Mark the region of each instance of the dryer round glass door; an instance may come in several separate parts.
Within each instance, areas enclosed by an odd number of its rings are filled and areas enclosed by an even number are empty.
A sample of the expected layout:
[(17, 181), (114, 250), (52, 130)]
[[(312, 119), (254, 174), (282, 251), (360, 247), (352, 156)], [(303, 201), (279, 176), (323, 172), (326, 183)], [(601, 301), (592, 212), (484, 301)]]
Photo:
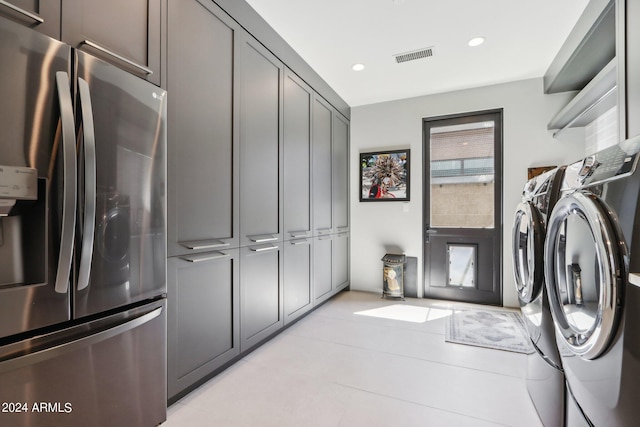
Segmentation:
[(545, 275), (551, 309), (559, 336), (573, 353), (587, 359), (594, 359), (605, 351), (614, 334), (620, 310), (618, 303), (620, 297), (622, 264), (619, 240), (608, 214), (601, 201), (595, 196), (589, 193), (577, 192), (559, 200), (554, 209), (548, 222), (545, 250)]
[(544, 225), (540, 213), (530, 202), (519, 203), (516, 211), (513, 229), (513, 266), (516, 286), (521, 302), (530, 303), (537, 297), (543, 285), (544, 269), (543, 259)]

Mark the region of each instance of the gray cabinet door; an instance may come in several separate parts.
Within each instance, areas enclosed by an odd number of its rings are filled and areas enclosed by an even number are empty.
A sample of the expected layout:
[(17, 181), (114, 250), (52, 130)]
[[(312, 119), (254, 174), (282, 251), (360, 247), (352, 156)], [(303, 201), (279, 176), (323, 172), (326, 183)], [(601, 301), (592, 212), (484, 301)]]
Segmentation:
[(239, 230), (237, 218), (238, 204), (237, 114), (234, 110), (234, 42), (236, 25), (211, 2), (194, 0), (176, 0), (169, 3), (168, 25), (169, 29), (167, 74), (168, 98), (168, 251), (170, 256), (239, 246)]
[(221, 252), (212, 252), (168, 259), (168, 393), (170, 399), (213, 372), (240, 353), (239, 320), (239, 284), (238, 249)]
[(311, 235), (311, 174), (311, 121), (312, 89), (287, 69), (285, 73), (283, 106), (284, 110), (283, 130), (284, 162), (283, 166), (284, 204), (284, 239), (306, 237)]
[(0, 5), (0, 16), (6, 17), (19, 23), (33, 28), (38, 31), (56, 39), (60, 39), (60, 16), (61, 4), (60, 0), (7, 0), (4, 4)]
[(349, 155), (349, 123), (340, 115), (334, 111), (332, 151), (333, 199), (333, 227), (334, 231), (338, 232), (347, 230), (349, 226), (349, 179), (348, 175)]
[(281, 186), (282, 141), (281, 137), (282, 121), (282, 107), (283, 65), (269, 52), (249, 35), (245, 35), (241, 40), (237, 52), (240, 57), (239, 71), (240, 91), (240, 128), (239, 132), (240, 172), (240, 245), (245, 246), (277, 241), (282, 239), (282, 207)]
[(333, 115), (331, 107), (323, 100), (316, 96), (314, 100), (312, 114), (312, 169), (313, 219), (314, 235), (330, 234), (332, 230), (332, 119)]
[(349, 234), (345, 232), (333, 236), (332, 267), (332, 288), (334, 293), (335, 293), (345, 288), (349, 285)]
[(158, 85), (160, 84), (161, 38), (161, 9), (163, 0), (63, 0), (62, 5), (61, 28), (61, 38), (64, 42), (88, 52), (129, 71)]
[(269, 243), (265, 244), (241, 248), (240, 277), (241, 321), (241, 351), (245, 351), (264, 340), (283, 326), (283, 289), (282, 272), (283, 264), (282, 243)]
[(313, 301), (311, 268), (313, 260), (312, 257), (312, 239), (296, 239), (284, 242), (284, 276), (283, 280), (284, 292), (284, 323), (287, 324), (308, 311), (313, 307)]
[(313, 278), (314, 300), (314, 305), (321, 303), (332, 296), (333, 285), (332, 262), (332, 253), (333, 243), (331, 235), (315, 237), (314, 241), (313, 254)]

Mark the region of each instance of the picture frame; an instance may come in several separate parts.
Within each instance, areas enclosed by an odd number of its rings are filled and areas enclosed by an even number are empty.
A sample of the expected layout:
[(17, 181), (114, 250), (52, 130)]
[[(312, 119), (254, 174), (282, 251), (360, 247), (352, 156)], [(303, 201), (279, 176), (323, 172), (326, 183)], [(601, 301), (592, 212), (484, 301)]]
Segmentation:
[(410, 201), (410, 149), (403, 149), (399, 150), (392, 150), (360, 153), (360, 202), (379, 202)]

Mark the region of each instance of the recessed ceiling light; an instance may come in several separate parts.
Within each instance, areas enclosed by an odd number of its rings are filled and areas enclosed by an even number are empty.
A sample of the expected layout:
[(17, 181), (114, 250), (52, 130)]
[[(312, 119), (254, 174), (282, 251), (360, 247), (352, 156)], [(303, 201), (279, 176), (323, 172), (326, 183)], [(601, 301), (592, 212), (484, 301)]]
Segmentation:
[(365, 67), (365, 65), (360, 63), (359, 63), (352, 65), (352, 70), (357, 71), (362, 71)]
[(481, 45), (483, 42), (484, 44), (485, 38), (483, 37), (476, 37), (469, 40), (468, 45), (472, 47), (475, 47)]

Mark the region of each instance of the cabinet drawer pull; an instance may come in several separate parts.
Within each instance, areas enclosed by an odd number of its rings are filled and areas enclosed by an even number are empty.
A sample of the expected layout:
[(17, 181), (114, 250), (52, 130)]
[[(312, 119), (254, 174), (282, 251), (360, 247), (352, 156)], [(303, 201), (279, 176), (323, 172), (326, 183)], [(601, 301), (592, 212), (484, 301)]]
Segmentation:
[(0, 5), (4, 6), (34, 21), (38, 25), (44, 23), (44, 19), (38, 15), (23, 9), (8, 2), (3, 0), (0, 0)]
[(276, 246), (268, 245), (269, 246), (252, 247), (248, 248), (253, 252), (264, 252), (269, 251), (276, 250), (280, 249)]
[(204, 240), (200, 241), (192, 241), (180, 242), (181, 245), (187, 248), (192, 250), (211, 249), (219, 248), (223, 247), (227, 247), (231, 244), (218, 240)]
[(279, 237), (272, 235), (261, 235), (257, 236), (247, 236), (252, 242), (257, 243), (263, 243), (277, 241)]
[(307, 237), (309, 232), (309, 231), (294, 231), (289, 233), (292, 238), (296, 238)]
[(152, 70), (135, 62), (124, 57), (106, 48), (90, 40), (85, 40), (80, 43), (80, 45), (85, 45), (97, 50), (122, 62), (127, 64), (132, 67), (137, 69), (143, 73), (149, 76), (153, 74)]
[(301, 245), (309, 244), (308, 240), (304, 239), (299, 239), (301, 240), (294, 240), (289, 243), (294, 246)]
[(321, 229), (317, 229), (318, 234), (329, 234), (333, 231), (332, 230), (331, 228), (323, 228)]
[(215, 254), (210, 254), (198, 256), (181, 257), (182, 260), (192, 263), (196, 263), (200, 262), (211, 261), (231, 257), (229, 256), (231, 255), (220, 252), (219, 252)]

